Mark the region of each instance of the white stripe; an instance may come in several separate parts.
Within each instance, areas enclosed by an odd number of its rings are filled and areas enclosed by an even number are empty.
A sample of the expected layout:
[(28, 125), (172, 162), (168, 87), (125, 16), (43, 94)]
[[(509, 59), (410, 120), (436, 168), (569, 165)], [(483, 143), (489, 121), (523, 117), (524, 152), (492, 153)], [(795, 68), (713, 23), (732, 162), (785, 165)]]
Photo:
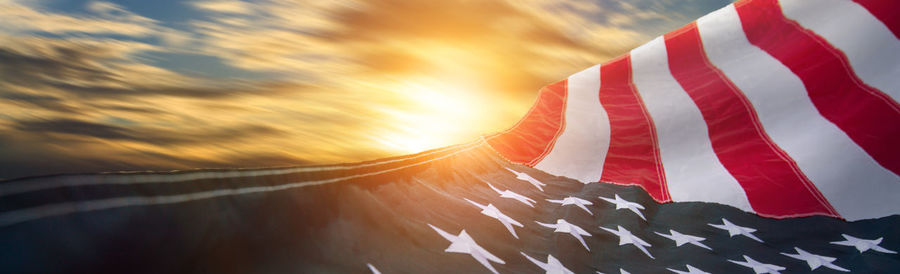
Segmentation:
[(896, 196), (900, 193), (900, 178), (882, 167), (835, 125), (821, 116), (809, 98), (801, 79), (776, 59), (749, 42), (744, 34), (740, 20), (734, 7), (729, 6), (697, 20), (697, 24), (703, 45), (710, 62), (720, 69), (747, 97), (756, 111), (764, 129), (774, 142), (794, 159), (800, 168), (835, 208), (841, 216), (849, 220), (875, 218), (900, 213), (900, 203)]
[(900, 102), (900, 81), (896, 80), (900, 72), (900, 42), (886, 26), (863, 7), (849, 0), (819, 0), (815, 1), (801, 0), (782, 0), (780, 3), (785, 16), (796, 21), (802, 26), (823, 37), (829, 43), (843, 52), (847, 57), (853, 70), (860, 79), (890, 96), (896, 102)]
[(439, 157), (394, 168), (367, 173), (323, 180), (299, 182), (272, 186), (260, 186), (222, 189), (164, 196), (134, 196), (52, 204), (36, 207), (16, 210), (0, 213), (0, 227), (3, 227), (44, 218), (71, 214), (126, 207), (171, 204), (222, 197), (258, 193), (271, 192), (332, 183), (387, 173), (411, 167), (425, 164), (442, 159), (479, 147), (484, 144), (483, 139), (475, 143), (468, 143), (468, 147)]
[(424, 157), (454, 149), (472, 143), (467, 143), (443, 148), (426, 153), (388, 160), (368, 163), (342, 166), (323, 166), (301, 167), (260, 170), (237, 170), (215, 171), (191, 171), (183, 173), (163, 173), (141, 174), (119, 173), (80, 175), (68, 175), (56, 177), (28, 179), (0, 184), (0, 197), (16, 194), (65, 187), (93, 185), (119, 185), (161, 183), (170, 183), (208, 179), (222, 179), (244, 177), (251, 177), (279, 175), (302, 172), (312, 172), (342, 170), (361, 168), (409, 160), (416, 158)]
[(709, 138), (707, 125), (700, 111), (693, 101), (671, 74), (668, 64), (666, 47), (663, 37), (657, 38), (631, 51), (633, 75), (633, 82), (654, 122), (656, 129), (660, 153), (665, 172), (668, 189), (673, 201), (695, 201), (712, 202), (730, 205), (749, 212), (753, 211), (743, 188), (721, 163), (714, 151)]
[(565, 113), (565, 126), (564, 130), (557, 139), (552, 150), (534, 167), (552, 174), (572, 178), (585, 183), (596, 182), (600, 180), (603, 166), (609, 147), (610, 133), (609, 118), (599, 99), (600, 77), (599, 64), (568, 77), (567, 86), (567, 99)]

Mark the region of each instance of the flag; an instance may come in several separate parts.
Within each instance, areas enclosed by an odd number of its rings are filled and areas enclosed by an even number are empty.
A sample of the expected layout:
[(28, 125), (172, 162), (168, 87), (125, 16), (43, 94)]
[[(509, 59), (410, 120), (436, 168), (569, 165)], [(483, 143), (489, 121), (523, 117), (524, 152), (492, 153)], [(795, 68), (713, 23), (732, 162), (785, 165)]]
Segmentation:
[(737, 2), (601, 65), (592, 67), (542, 89), (534, 106), (521, 121), (508, 130), (467, 143), (404, 156), (351, 164), (257, 169), (87, 174), (36, 177), (0, 182), (0, 267), (4, 272), (129, 273), (211, 272), (250, 273), (739, 273), (828, 272), (891, 273), (900, 270), (900, 180), (898, 176), (900, 128), (897, 102), (900, 49), (895, 1), (789, 1), (753, 0)]
[(602, 182), (643, 187), (656, 202), (711, 202), (729, 205), (764, 217), (779, 218), (827, 216), (853, 221), (900, 214), (900, 141), (900, 80), (900, 57), (899, 24), (893, 24), (898, 5), (891, 1), (758, 1), (742, 1), (725, 7), (679, 29), (655, 39), (610, 62), (587, 69), (544, 88), (532, 110), (515, 127), (487, 138), (489, 143), (512, 162), (586, 182)]

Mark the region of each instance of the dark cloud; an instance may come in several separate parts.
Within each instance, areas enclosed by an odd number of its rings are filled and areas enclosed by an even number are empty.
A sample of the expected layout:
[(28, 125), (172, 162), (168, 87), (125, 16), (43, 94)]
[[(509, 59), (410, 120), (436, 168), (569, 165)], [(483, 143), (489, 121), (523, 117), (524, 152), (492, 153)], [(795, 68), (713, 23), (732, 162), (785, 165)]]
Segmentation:
[(158, 107), (144, 106), (130, 106), (118, 104), (105, 104), (87, 103), (87, 105), (93, 108), (114, 111), (118, 111), (137, 114), (157, 114), (166, 113), (166, 110)]
[[(4, 155), (0, 160), (0, 180), (5, 180), (33, 176), (38, 176), (67, 173), (81, 173), (131, 171), (166, 171), (176, 169), (220, 168), (239, 168), (305, 165), (315, 163), (286, 154), (249, 152), (239, 153), (230, 156), (218, 158), (199, 158), (189, 155), (168, 153), (152, 151), (141, 151), (126, 157), (117, 157), (116, 153), (107, 150), (99, 151), (86, 151), (72, 152), (56, 149), (52, 146), (47, 144), (45, 138), (24, 138), (0, 133), (0, 155)], [(61, 141), (56, 141), (55, 146), (72, 146), (83, 145), (76, 142), (72, 143)]]
[(105, 139), (124, 140), (139, 140), (144, 137), (139, 136), (134, 132), (125, 128), (96, 123), (67, 119), (58, 119), (56, 120), (42, 120), (20, 121), (13, 127), (19, 130), (31, 133), (59, 133), (93, 137)]
[(109, 71), (99, 68), (89, 62), (92, 58), (82, 53), (91, 49), (76, 50), (71, 48), (55, 48), (52, 56), (33, 56), (5, 48), (0, 48), (0, 73), (9, 77), (4, 77), (5, 82), (21, 85), (43, 84), (49, 81), (64, 81), (68, 79), (78, 79), (82, 81), (115, 81), (115, 75)]
[(5, 100), (29, 106), (32, 106), (52, 111), (66, 113), (75, 113), (80, 112), (80, 109), (67, 103), (66, 100), (60, 97), (42, 94), (32, 94), (16, 92), (5, 90), (0, 86), (0, 100)]
[[(29, 176), (53, 174), (57, 173), (160, 170), (205, 168), (261, 167), (272, 166), (291, 166), (313, 163), (286, 152), (272, 151), (261, 152), (253, 150), (225, 149), (228, 153), (217, 155), (199, 155), (195, 153), (185, 153), (177, 147), (196, 147), (210, 144), (226, 148), (236, 143), (257, 141), (266, 138), (286, 135), (285, 131), (262, 125), (247, 125), (206, 130), (181, 131), (140, 127), (128, 127), (71, 119), (57, 119), (16, 121), (11, 130), (0, 133), (0, 174), (0, 180)], [(144, 149), (125, 149), (108, 143), (132, 142), (151, 146)]]
[(92, 97), (118, 97), (141, 96), (167, 95), (172, 96), (207, 98), (232, 96), (253, 93), (257, 94), (270, 92), (274, 90), (255, 88), (246, 88), (242, 89), (222, 87), (186, 87), (164, 86), (151, 86), (135, 85), (122, 87), (120, 86), (98, 85), (78, 85), (56, 81), (49, 81), (42, 83), (50, 87), (79, 96)]
[[(249, 81), (216, 79), (192, 78), (170, 72), (144, 64), (132, 64), (130, 60), (121, 58), (122, 53), (114, 49), (101, 46), (62, 42), (52, 46), (45, 50), (36, 52), (24, 52), (0, 46), (0, 74), (4, 75), (0, 82), (30, 88), (58, 90), (75, 96), (108, 98), (161, 95), (187, 97), (212, 98), (251, 94), (268, 95), (285, 91), (284, 89), (273, 89), (261, 87)], [(142, 77), (153, 77), (174, 79), (169, 82), (147, 83), (143, 81), (135, 81)], [(12, 91), (4, 90), (0, 86), (0, 97), (11, 99), (24, 99), (19, 95), (9, 95)], [(135, 66), (153, 70), (149, 72), (134, 69)], [(43, 106), (50, 107), (45, 99)], [(39, 39), (45, 43), (50, 40)], [(26, 44), (40, 42), (28, 41)], [(162, 74), (154, 77), (153, 73)], [(33, 98), (39, 100), (48, 98)]]
[(166, 129), (132, 128), (92, 122), (62, 118), (62, 119), (17, 121), (13, 128), (28, 133), (45, 135), (49, 133), (65, 134), (86, 137), (92, 137), (109, 140), (131, 141), (164, 146), (203, 143), (224, 143), (264, 136), (281, 136), (287, 134), (283, 131), (266, 125), (247, 125), (230, 128), (222, 128), (200, 131), (178, 132)]

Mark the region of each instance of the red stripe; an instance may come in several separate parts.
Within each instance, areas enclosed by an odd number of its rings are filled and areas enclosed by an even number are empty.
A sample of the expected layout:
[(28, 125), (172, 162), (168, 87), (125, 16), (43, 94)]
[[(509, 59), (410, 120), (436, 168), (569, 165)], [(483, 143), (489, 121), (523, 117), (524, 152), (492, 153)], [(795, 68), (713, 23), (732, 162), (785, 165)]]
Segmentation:
[(555, 88), (561, 90), (563, 94), (562, 106), (560, 107), (559, 114), (559, 125), (557, 130), (542, 152), (534, 159), (528, 163), (525, 164), (528, 166), (533, 167), (549, 154), (552, 150), (558, 138), (562, 133), (565, 129), (566, 126), (565, 121), (565, 117), (564, 113), (566, 108), (566, 104), (568, 100), (568, 83), (566, 78), (566, 80), (561, 81), (562, 88), (554, 87)]
[(897, 38), (900, 39), (900, 1), (894, 0), (853, 0), (862, 6), (866, 9), (890, 29)]
[(658, 148), (654, 125), (647, 112), (639, 95), (636, 91), (633, 84), (631, 74), (630, 56), (626, 55), (600, 66), (601, 75), (601, 83), (599, 93), (599, 100), (608, 114), (610, 126), (610, 146), (604, 163), (601, 181), (627, 185), (637, 185), (645, 189), (653, 199), (659, 202), (667, 202), (671, 201), (667, 188)]
[(773, 143), (771, 139), (766, 135), (750, 102), (732, 82), (718, 69), (711, 64), (705, 54), (695, 22), (665, 36), (670, 69), (674, 77), (685, 90), (700, 110), (708, 127), (710, 140), (718, 159), (743, 188), (753, 209), (761, 216), (776, 217), (791, 217), (815, 215), (837, 216), (837, 214), (815, 187), (803, 174), (790, 157)]
[(803, 28), (783, 15), (779, 5), (773, 0), (743, 2), (736, 6), (745, 32), (750, 42), (770, 54), (786, 66), (803, 81), (811, 100), (823, 116), (843, 130), (848, 136), (882, 166), (900, 176), (900, 110), (900, 106), (884, 93), (867, 85), (855, 75), (845, 55), (821, 37)]
[(563, 128), (565, 103), (567, 92), (567, 80), (563, 80), (542, 88), (534, 105), (529, 111), (516, 125), (505, 131), (485, 138), (488, 144), (504, 157), (511, 162), (533, 166), (551, 150), (553, 143)]

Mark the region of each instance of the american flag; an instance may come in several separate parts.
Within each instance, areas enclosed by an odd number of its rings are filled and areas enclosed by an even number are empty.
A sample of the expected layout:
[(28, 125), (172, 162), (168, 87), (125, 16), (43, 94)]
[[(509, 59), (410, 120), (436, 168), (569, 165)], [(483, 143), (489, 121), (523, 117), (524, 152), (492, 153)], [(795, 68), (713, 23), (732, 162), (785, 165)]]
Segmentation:
[(851, 1), (753, 0), (731, 4), (677, 30), (657, 38), (612, 61), (585, 70), (544, 88), (532, 110), (514, 128), (488, 137), (488, 142), (510, 161), (586, 182), (602, 181), (622, 185), (636, 185), (646, 190), (654, 200), (661, 203), (695, 201), (725, 204), (766, 217), (779, 218), (826, 216), (854, 220), (877, 218), (900, 213), (900, 141), (900, 83), (895, 76), (900, 75), (900, 24), (895, 23), (900, 6), (897, 1)]
[(405, 156), (352, 164), (260, 169), (90, 174), (47, 176), (0, 182), (0, 268), (3, 272), (134, 273), (206, 272), (251, 273), (736, 273), (825, 272), (889, 273), (900, 271), (900, 127), (900, 80), (899, 2), (859, 0), (752, 0), (737, 2), (637, 48), (624, 56), (585, 70), (543, 89), (531, 111), (511, 129), (468, 143)]

